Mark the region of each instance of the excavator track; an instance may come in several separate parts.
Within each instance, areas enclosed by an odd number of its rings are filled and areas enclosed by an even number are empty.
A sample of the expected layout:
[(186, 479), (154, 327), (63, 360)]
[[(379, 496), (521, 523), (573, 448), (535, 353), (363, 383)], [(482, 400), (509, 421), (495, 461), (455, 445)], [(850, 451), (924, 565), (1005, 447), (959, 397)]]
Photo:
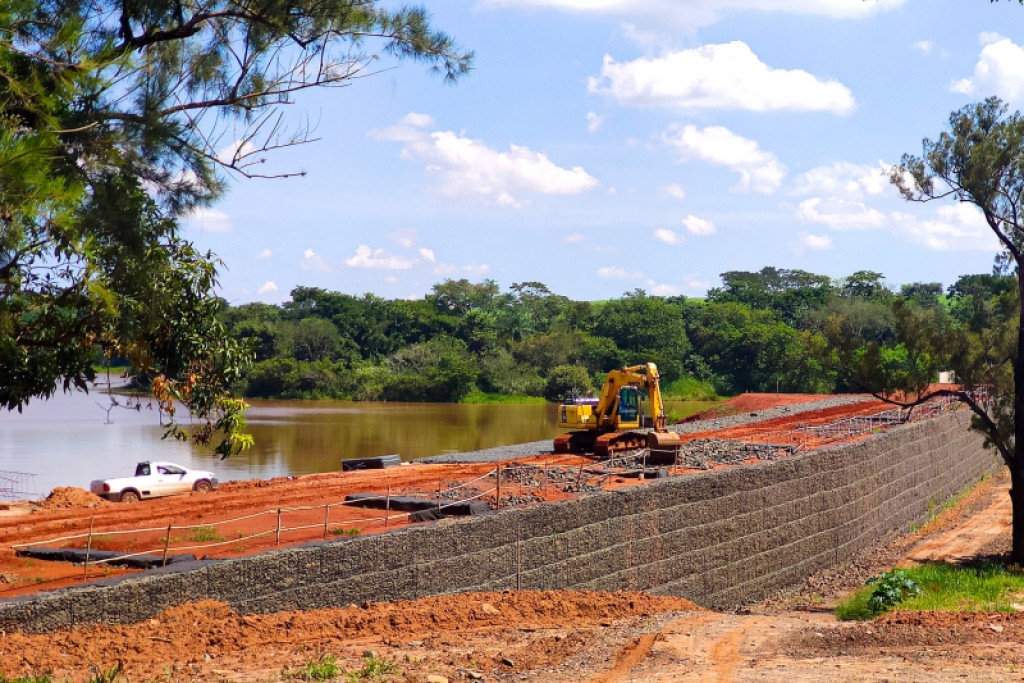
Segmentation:
[(594, 443), (596, 435), (592, 432), (587, 432), (577, 431), (556, 436), (553, 440), (553, 449), (555, 453), (577, 453), (590, 452), (594, 447)]
[(647, 447), (647, 434), (643, 432), (611, 432), (599, 436), (594, 443), (594, 455), (599, 458), (608, 458), (625, 451)]

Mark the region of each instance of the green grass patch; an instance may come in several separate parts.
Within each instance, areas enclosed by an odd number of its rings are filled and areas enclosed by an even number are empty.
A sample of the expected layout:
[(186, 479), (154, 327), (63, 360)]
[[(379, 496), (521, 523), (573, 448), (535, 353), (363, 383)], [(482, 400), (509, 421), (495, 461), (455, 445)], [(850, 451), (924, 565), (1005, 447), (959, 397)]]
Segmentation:
[(542, 404), (548, 402), (542, 397), (530, 396), (514, 394), (501, 394), (484, 392), (477, 390), (463, 398), (459, 402), (465, 404)]
[(361, 530), (357, 528), (351, 527), (347, 528), (343, 527), (334, 527), (329, 529), (330, 534), (337, 536), (355, 536), (360, 534)]
[(663, 386), (662, 391), (664, 398), (675, 400), (710, 401), (721, 400), (710, 382), (698, 380), (692, 377), (683, 377)]
[(9, 678), (4, 674), (0, 672), (0, 683), (52, 683), (54, 679), (51, 673), (47, 672), (43, 672), (39, 673), (34, 673), (16, 677), (14, 678)]
[(394, 663), (379, 657), (372, 651), (367, 651), (363, 657), (363, 668), (345, 672), (346, 681), (353, 683), (366, 680), (374, 680), (386, 675), (399, 673)]
[(925, 611), (982, 612), (1015, 612), (1013, 605), (1024, 603), (1024, 572), (1007, 569), (1004, 565), (991, 562), (982, 562), (965, 565), (954, 565), (946, 563), (930, 563), (904, 570), (905, 576), (921, 589), (916, 595), (909, 593), (889, 604), (879, 604), (886, 601), (872, 600), (886, 576), (895, 572), (883, 574), (836, 607), (836, 617), (842, 620), (860, 620), (872, 618), (894, 607), (904, 610)]
[(287, 678), (298, 679), (308, 681), (325, 681), (333, 679), (337, 677), (342, 673), (342, 669), (333, 655), (327, 654), (322, 654), (316, 658), (299, 667), (285, 671), (283, 675)]
[(215, 527), (204, 525), (190, 530), (187, 540), (194, 542), (217, 542), (225, 540), (218, 532)]

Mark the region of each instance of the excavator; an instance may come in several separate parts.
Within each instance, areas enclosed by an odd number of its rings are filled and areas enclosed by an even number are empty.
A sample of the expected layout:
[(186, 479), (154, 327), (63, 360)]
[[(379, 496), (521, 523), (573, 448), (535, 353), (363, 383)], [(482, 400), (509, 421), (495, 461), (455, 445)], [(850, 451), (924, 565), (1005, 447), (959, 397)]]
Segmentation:
[[(592, 452), (598, 457), (607, 457), (626, 450), (647, 447), (669, 447), (681, 443), (679, 435), (667, 430), (666, 418), (656, 364), (649, 363), (613, 370), (608, 373), (599, 398), (577, 398), (559, 406), (559, 427), (576, 431), (554, 437), (554, 449), (555, 453)], [(646, 390), (649, 417), (645, 418), (641, 413), (640, 389)], [(653, 431), (638, 431), (645, 427), (652, 427)]]

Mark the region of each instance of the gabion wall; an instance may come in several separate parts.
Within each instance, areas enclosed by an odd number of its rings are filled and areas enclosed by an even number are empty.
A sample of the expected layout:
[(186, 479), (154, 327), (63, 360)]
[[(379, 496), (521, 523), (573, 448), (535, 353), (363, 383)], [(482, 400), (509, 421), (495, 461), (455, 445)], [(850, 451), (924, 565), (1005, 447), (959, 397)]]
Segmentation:
[(249, 558), (171, 566), (162, 571), (0, 602), (0, 630), (44, 631), (100, 622), (136, 622), (153, 616), (169, 606), (209, 598), (225, 601), (241, 613), (328, 607), (465, 591), (556, 588), (645, 590), (683, 596), (707, 606), (725, 608), (751, 602), (796, 583), (818, 569), (845, 562), (862, 549), (927, 518), (929, 511), (1002, 465), (997, 455), (983, 449), (981, 436), (968, 430), (964, 411), (887, 431), (858, 443), (764, 463), (663, 480), (576, 500), (404, 529), (385, 534), (323, 542)]

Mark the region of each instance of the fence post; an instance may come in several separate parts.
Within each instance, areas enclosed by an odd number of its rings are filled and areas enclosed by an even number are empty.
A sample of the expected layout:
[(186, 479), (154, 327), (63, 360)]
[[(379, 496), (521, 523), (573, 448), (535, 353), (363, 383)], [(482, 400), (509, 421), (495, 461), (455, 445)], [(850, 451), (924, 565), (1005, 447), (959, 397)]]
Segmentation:
[(171, 533), (172, 529), (172, 525), (168, 525), (165, 540), (164, 550), (163, 553), (162, 566), (166, 566), (168, 556)]
[(496, 477), (497, 481), (496, 488), (496, 507), (500, 507), (501, 503), (501, 464), (499, 463), (496, 469)]
[(389, 523), (390, 515), (391, 484), (388, 484), (387, 488), (385, 506), (385, 516), (384, 525), (386, 529)]
[(331, 505), (329, 503), (325, 505), (324, 533), (324, 538), (326, 539), (328, 534), (329, 520), (329, 514)]
[(281, 532), (282, 520), (282, 509), (278, 507), (277, 514), (276, 537), (276, 545), (280, 545)]
[(88, 576), (88, 569), (93, 535), (94, 521), (94, 516), (90, 516), (90, 520), (89, 531), (84, 566), (83, 580), (86, 580)]
[(642, 452), (642, 457), (640, 479), (641, 481), (645, 480), (646, 476), (646, 466), (648, 449), (644, 449)]
[(441, 503), (441, 498), (442, 482), (443, 481), (439, 480), (437, 490), (437, 502), (438, 508), (439, 513), (442, 508)]

